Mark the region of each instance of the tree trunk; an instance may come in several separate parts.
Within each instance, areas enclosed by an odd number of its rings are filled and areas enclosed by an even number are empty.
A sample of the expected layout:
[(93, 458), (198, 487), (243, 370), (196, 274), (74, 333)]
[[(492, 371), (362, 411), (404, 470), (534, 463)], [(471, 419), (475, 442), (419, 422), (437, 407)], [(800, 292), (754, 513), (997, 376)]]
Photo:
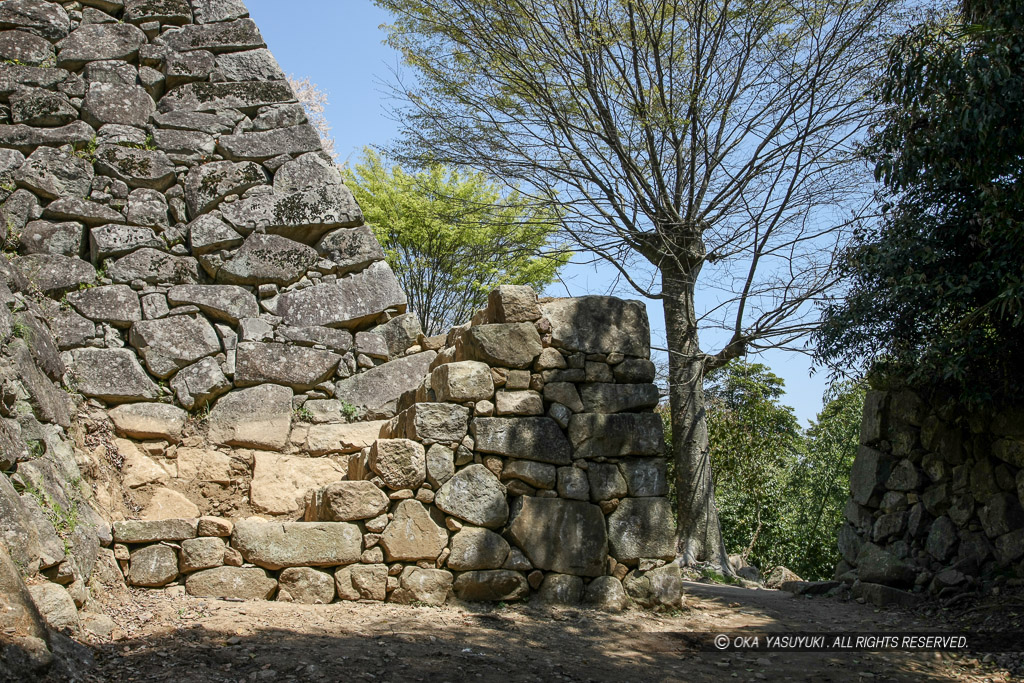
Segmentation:
[(672, 456), (674, 460), (678, 515), (677, 556), (679, 562), (688, 565), (704, 561), (717, 566), (728, 575), (732, 574), (724, 544), (714, 496), (703, 388), (705, 364), (699, 343), (694, 300), (696, 272), (686, 273), (674, 268), (662, 268), (662, 289), (669, 360), (669, 394), (672, 431)]

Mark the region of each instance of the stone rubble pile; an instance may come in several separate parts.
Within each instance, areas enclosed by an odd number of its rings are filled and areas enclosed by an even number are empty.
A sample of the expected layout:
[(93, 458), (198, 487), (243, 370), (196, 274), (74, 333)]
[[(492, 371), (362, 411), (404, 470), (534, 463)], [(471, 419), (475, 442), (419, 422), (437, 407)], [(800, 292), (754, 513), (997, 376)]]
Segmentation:
[(842, 560), (836, 570), (836, 578), (853, 584), (853, 593), (877, 604), (913, 604), (923, 591), (944, 598), (961, 592), (996, 587), (1006, 580), (1017, 581), (1024, 577), (1024, 418), (1021, 410), (1007, 410), (993, 414), (971, 414), (942, 399), (930, 402), (910, 391), (868, 392), (862, 427), (860, 446), (850, 476), (851, 494), (838, 540)]

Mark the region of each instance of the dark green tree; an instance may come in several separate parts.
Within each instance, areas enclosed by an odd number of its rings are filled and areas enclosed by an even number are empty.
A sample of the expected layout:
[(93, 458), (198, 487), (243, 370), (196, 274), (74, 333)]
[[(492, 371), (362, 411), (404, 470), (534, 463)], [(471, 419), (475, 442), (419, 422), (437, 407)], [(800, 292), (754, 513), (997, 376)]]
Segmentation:
[(818, 339), (820, 357), (842, 369), (867, 361), (887, 381), (946, 391), (973, 405), (1024, 397), (1024, 73), (1024, 1), (1004, 0), (984, 3), (967, 3), (955, 12), (924, 23), (897, 40), (889, 51), (889, 67), (876, 95), (886, 111), (864, 153), (875, 166), (886, 218), (875, 228), (860, 232), (844, 266), (850, 284), (847, 296), (828, 305)]

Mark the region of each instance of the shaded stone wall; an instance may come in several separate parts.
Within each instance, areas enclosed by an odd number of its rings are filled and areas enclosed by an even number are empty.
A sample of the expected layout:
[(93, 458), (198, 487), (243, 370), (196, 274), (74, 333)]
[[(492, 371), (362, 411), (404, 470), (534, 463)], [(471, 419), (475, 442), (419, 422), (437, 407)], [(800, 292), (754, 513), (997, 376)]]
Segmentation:
[(997, 586), (1007, 579), (1024, 577), (1024, 509), (1020, 506), (1024, 489), (1024, 412), (1018, 409), (991, 414), (972, 414), (944, 400), (929, 401), (910, 391), (887, 392), (873, 391), (867, 394), (859, 449), (851, 473), (851, 497), (845, 511), (846, 522), (839, 533), (839, 548), (843, 558), (836, 577), (854, 583), (855, 589), (880, 602), (912, 600), (914, 591), (942, 595)]

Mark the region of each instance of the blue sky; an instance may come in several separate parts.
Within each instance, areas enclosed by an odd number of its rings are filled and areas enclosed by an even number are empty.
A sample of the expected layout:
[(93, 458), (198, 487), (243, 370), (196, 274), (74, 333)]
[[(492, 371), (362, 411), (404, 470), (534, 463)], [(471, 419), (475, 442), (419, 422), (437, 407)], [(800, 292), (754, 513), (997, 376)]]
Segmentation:
[[(388, 14), (367, 0), (247, 0), (247, 4), (266, 41), (285, 72), (299, 78), (308, 77), (328, 95), (329, 103), (326, 114), (341, 162), (357, 157), (364, 146), (385, 143), (398, 134), (398, 125), (387, 116), (389, 94), (387, 84), (398, 65), (398, 55), (383, 43), (386, 34), (379, 27), (389, 20)], [(785, 380), (787, 389), (786, 403), (793, 407), (802, 424), (815, 417), (822, 404), (821, 397), (827, 386), (826, 372), (820, 371), (811, 377), (809, 359), (800, 353), (768, 352), (750, 359), (764, 363)], [(609, 291), (614, 277), (610, 268), (571, 266), (564, 275), (571, 295), (613, 293), (626, 298), (636, 298), (632, 290)], [(664, 346), (664, 321), (659, 302), (647, 301), (654, 346)], [(717, 350), (714, 339), (704, 334), (702, 340), (707, 351)], [(552, 295), (566, 296), (565, 287), (559, 285), (548, 292)]]

